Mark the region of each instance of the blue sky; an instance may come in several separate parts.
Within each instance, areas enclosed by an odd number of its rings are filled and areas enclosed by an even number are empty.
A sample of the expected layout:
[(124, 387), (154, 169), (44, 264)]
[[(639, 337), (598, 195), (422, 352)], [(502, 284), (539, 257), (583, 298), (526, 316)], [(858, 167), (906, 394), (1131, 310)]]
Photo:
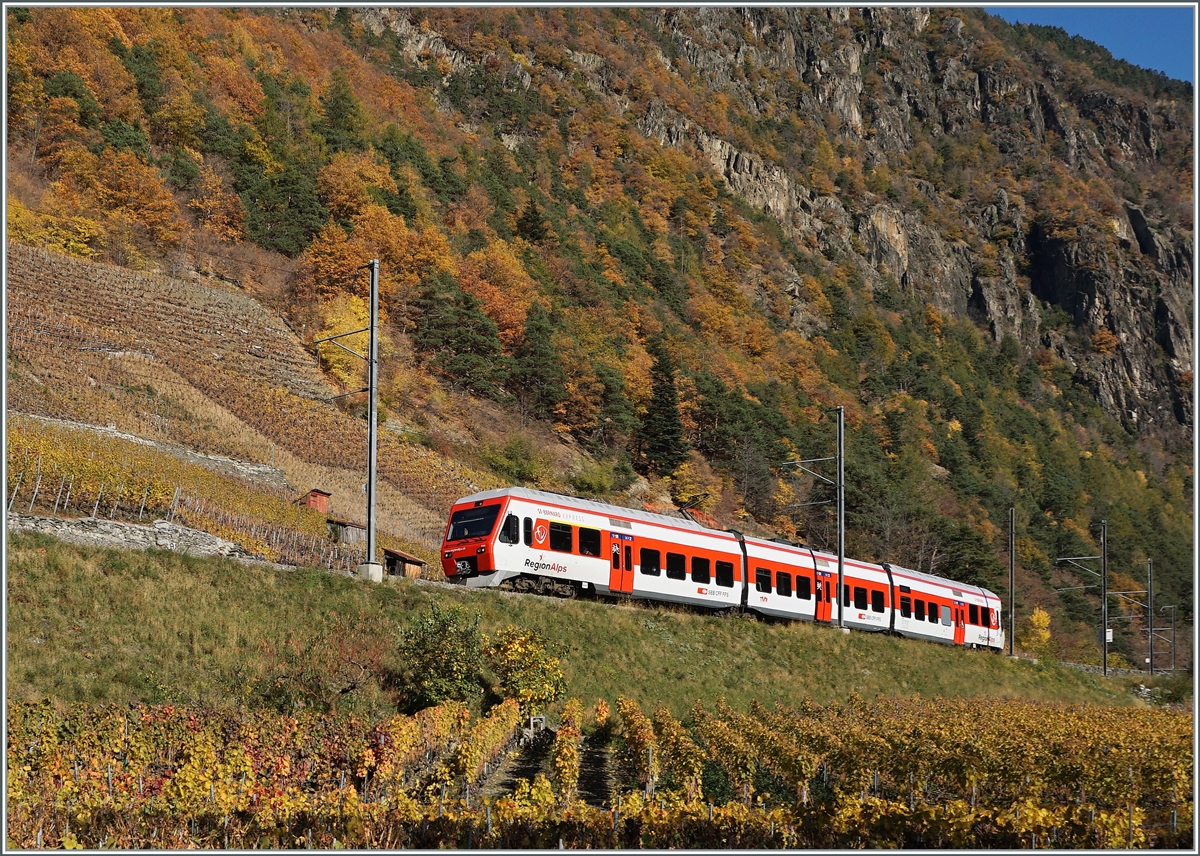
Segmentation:
[(1116, 57), (1145, 68), (1161, 71), (1172, 78), (1194, 83), (1194, 6), (1152, 6), (1148, 5), (1098, 6), (1073, 4), (1069, 6), (986, 6), (985, 11), (1006, 21), (1062, 27), (1068, 34), (1080, 36), (1105, 47)]

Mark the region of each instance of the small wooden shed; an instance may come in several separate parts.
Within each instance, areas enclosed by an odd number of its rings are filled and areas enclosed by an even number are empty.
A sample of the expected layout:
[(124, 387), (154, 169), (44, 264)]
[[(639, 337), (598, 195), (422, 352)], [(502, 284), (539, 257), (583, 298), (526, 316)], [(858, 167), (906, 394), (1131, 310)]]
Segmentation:
[(324, 515), (328, 515), (329, 511), (329, 500), (331, 493), (315, 488), (295, 500), (295, 504), (313, 509)]
[(330, 538), (338, 543), (366, 545), (366, 525), (354, 522), (330, 517), (326, 519)]
[(383, 548), (385, 571), (390, 576), (401, 576), (412, 579), (421, 578), (424, 574), (427, 563), (418, 557), (396, 550)]

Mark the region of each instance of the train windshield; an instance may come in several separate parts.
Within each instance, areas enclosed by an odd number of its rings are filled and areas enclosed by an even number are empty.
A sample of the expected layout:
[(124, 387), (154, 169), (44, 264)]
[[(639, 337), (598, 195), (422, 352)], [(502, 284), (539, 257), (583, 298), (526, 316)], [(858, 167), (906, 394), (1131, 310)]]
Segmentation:
[(488, 535), (492, 530), (501, 508), (499, 504), (461, 509), (453, 513), (451, 517), (447, 542)]

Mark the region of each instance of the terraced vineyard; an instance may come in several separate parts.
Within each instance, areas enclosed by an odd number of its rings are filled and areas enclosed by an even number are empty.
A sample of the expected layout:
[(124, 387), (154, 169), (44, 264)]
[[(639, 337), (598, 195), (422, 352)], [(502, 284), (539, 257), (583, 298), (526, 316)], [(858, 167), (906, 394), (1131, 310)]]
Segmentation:
[(518, 703), (509, 698), (472, 723), (464, 705), (452, 702), (376, 723), (304, 713), (238, 715), (170, 705), (78, 706), (63, 714), (49, 704), (9, 703), (8, 777), (9, 839), (17, 847), (555, 847), (1032, 847), (1181, 847), (1192, 841), (1191, 714), (993, 701), (985, 718), (972, 700), (896, 700), (768, 709), (756, 705), (747, 713), (698, 705), (686, 724), (659, 708), (651, 720), (632, 701), (621, 697), (619, 724), (598, 711), (594, 727), (621, 760), (617, 795), (606, 805), (588, 804), (577, 797), (580, 703), (568, 701), (554, 747), (555, 781), (538, 774), (498, 798), (480, 799), (479, 781), (518, 735)]
[[(133, 272), (12, 244), (10, 248), (9, 303), (10, 409), (93, 424), (112, 424), (142, 436), (164, 437), (235, 456), (246, 451), (232, 444), (225, 426), (198, 417), (180, 403), (189, 387), (281, 449), (311, 463), (339, 469), (365, 469), (366, 425), (326, 401), (333, 393), (297, 335), (251, 297), (233, 290)], [(398, 511), (406, 535), (431, 551), (437, 548), (446, 509), (459, 496), (499, 484), (498, 480), (383, 430), (379, 444), (379, 474), (409, 500)]]

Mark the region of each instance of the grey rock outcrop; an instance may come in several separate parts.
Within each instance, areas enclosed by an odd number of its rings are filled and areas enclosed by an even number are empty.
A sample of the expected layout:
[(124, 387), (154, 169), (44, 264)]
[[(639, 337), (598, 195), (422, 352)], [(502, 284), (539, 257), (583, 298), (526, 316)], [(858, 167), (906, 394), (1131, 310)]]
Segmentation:
[(198, 557), (222, 557), (265, 563), (265, 560), (254, 557), (237, 544), (198, 530), (157, 519), (151, 525), (138, 525), (100, 518), (80, 518), (76, 519), (38, 516), (9, 511), (7, 515), (7, 531), (38, 532), (56, 537), (61, 540), (85, 546), (143, 550), (153, 548), (165, 549)]
[[(1019, 55), (977, 13), (915, 8), (710, 8), (646, 10), (641, 19), (654, 38), (624, 44), (655, 70), (727, 95), (757, 121), (786, 125), (785, 113), (819, 117), (831, 144), (861, 155), (863, 175), (881, 163), (906, 176), (908, 204), (887, 193), (818, 190), (797, 161), (808, 156), (796, 140), (790, 155), (773, 160), (770, 151), (652, 96), (639, 100), (610, 84), (621, 76), (605, 56), (567, 51), (570, 67), (611, 110), (659, 145), (687, 150), (706, 162), (747, 205), (774, 218), (796, 245), (858, 267), (869, 290), (892, 281), (949, 317), (970, 317), (998, 343), (1011, 336), (1026, 360), (1044, 348), (1061, 355), (1114, 418), (1175, 448), (1192, 439), (1192, 224), (1175, 225), (1152, 199), (1122, 198), (1128, 175), (1140, 168), (1163, 169), (1164, 141), (1191, 128), (1191, 107), (1098, 82), (1080, 85), (1053, 51), (1037, 46)], [(1048, 227), (1044, 200), (1022, 198), (1012, 175), (1022, 169), (1041, 168), (1048, 148), (1064, 180), (1083, 186), (1102, 178), (1115, 194), (1102, 202), (1108, 226), (1071, 235)], [(456, 71), (468, 59), (436, 34), (414, 25), (405, 10), (362, 11), (367, 25), (397, 32), (407, 54), (442, 56)], [(984, 149), (1002, 164), (1006, 179), (967, 186), (920, 173), (916, 161), (960, 157), (966, 165)], [(794, 300), (793, 325), (807, 335), (823, 328), (795, 271), (785, 271), (776, 286)], [(1043, 317), (1057, 307), (1068, 313), (1072, 330), (1045, 329)], [(752, 294), (761, 271), (751, 271), (742, 290)], [(565, 80), (563, 65), (542, 72)]]

